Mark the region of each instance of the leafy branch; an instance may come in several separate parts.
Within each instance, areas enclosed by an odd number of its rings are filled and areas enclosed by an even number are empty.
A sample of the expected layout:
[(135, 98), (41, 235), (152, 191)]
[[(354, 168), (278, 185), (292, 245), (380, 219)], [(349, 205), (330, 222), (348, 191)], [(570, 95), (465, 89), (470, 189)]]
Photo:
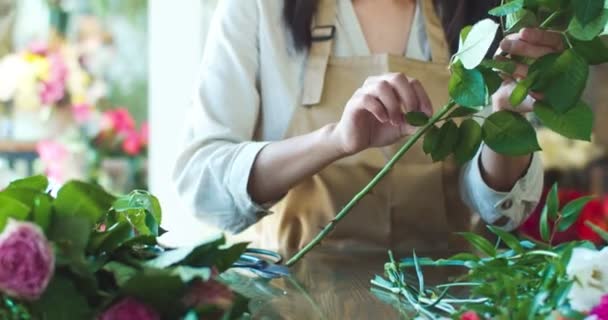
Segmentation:
[[(453, 57), (450, 67), (452, 74), (449, 84), (450, 101), (436, 114), (429, 118), (420, 113), (406, 114), (406, 119), (410, 124), (421, 127), (408, 140), (392, 159), (364, 189), (359, 192), (313, 240), (288, 261), (287, 265), (293, 265), (321, 242), (335, 227), (388, 173), (391, 169), (420, 139), (424, 139), (423, 150), (435, 161), (443, 161), (452, 155), (460, 165), (472, 159), (482, 143), (498, 153), (511, 156), (525, 155), (540, 150), (534, 127), (523, 115), (508, 111), (501, 111), (491, 114), (481, 125), (473, 119), (490, 103), (490, 97), (500, 88), (504, 77), (512, 77), (516, 64), (512, 61), (502, 61), (485, 58), (500, 26), (491, 20), (487, 19), (462, 29), (459, 50)], [(580, 100), (588, 78), (590, 65), (608, 62), (608, 48), (599, 37), (607, 32), (608, 12), (604, 0), (511, 0), (492, 10), (490, 14), (505, 20), (505, 33), (513, 33), (527, 27), (538, 27), (563, 34), (568, 48), (560, 53), (550, 54), (535, 60), (525, 59), (530, 65), (528, 77), (518, 82), (510, 97), (510, 103), (515, 107), (519, 106), (531, 92), (542, 94), (544, 99), (535, 103), (533, 114), (544, 126), (567, 138), (591, 141), (593, 114), (589, 106)], [(559, 218), (565, 226), (571, 220), (564, 214)], [(458, 123), (453, 118), (460, 118), (462, 122)]]

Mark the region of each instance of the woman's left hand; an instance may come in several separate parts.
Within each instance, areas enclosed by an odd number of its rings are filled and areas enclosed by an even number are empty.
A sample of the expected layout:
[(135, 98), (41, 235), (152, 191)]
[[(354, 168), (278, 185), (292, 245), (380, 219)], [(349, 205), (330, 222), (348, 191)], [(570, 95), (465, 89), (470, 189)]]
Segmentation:
[[(517, 56), (536, 59), (551, 53), (560, 52), (564, 50), (563, 38), (559, 33), (538, 29), (524, 28), (519, 33), (506, 36), (501, 42), (499, 51), (509, 54), (506, 57)], [(531, 92), (521, 105), (515, 108), (510, 104), (509, 99), (518, 82), (528, 76), (528, 65), (517, 63), (516, 69), (512, 77), (504, 80), (502, 85), (492, 97), (492, 101), (493, 111), (506, 110), (511, 110), (519, 112), (528, 112), (532, 111), (535, 101), (542, 99), (542, 95)]]

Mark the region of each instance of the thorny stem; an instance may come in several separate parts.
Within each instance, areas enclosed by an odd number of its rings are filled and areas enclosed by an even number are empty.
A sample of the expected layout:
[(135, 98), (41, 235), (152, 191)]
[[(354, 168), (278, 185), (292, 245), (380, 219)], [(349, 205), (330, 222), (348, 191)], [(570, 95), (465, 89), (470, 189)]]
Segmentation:
[(432, 127), (443, 117), (449, 113), (456, 105), (455, 101), (451, 101), (446, 105), (437, 113), (432, 117), (426, 125), (418, 129), (416, 133), (411, 137), (407, 141), (393, 157), (372, 180), (369, 184), (362, 189), (358, 194), (353, 197), (350, 201), (336, 216), (330, 223), (326, 225), (314, 239), (292, 257), (285, 265), (291, 266), (296, 263), (311, 250), (315, 247), (334, 229), (338, 222), (348, 215), (351, 211), (358, 203), (362, 199), (391, 171), (394, 166), (417, 141)]

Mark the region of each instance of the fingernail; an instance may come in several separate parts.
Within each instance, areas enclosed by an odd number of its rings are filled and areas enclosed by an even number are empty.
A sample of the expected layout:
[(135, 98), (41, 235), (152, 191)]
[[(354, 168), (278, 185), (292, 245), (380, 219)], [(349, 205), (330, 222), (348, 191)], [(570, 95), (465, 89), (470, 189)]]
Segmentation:
[(500, 46), (500, 48), (504, 51), (510, 51), (511, 47), (512, 47), (512, 43), (513, 41), (506, 39), (504, 40), (503, 40)]

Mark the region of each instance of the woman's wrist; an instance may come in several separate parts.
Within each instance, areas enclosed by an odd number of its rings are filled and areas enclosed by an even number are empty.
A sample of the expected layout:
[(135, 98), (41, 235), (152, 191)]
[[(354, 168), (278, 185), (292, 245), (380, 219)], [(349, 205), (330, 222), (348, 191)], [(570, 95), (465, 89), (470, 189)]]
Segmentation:
[(347, 152), (343, 146), (342, 140), (340, 134), (337, 129), (337, 123), (331, 123), (321, 128), (318, 132), (319, 134), (319, 145), (321, 150), (325, 151), (328, 156), (332, 158), (332, 162), (351, 155), (351, 153)]

